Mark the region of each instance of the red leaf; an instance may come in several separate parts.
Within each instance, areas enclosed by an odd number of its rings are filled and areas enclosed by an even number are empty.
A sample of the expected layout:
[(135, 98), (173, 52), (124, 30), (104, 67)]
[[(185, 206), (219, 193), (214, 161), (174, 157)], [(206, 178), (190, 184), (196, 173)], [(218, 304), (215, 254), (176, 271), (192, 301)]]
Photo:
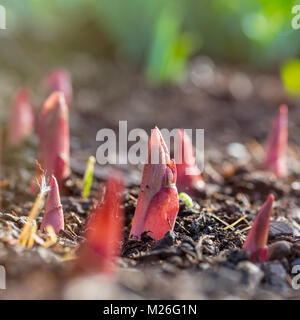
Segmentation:
[(251, 261), (256, 262), (263, 262), (266, 260), (267, 252), (267, 246), (266, 248), (267, 243), (270, 223), (270, 218), (272, 214), (273, 205), (274, 197), (271, 193), (262, 207), (258, 213), (251, 228), (249, 232), (246, 240), (243, 246), (243, 248), (249, 251), (251, 255)]
[(87, 224), (86, 236), (87, 242), (83, 246), (80, 253), (80, 259), (79, 264), (85, 269), (98, 271), (110, 274), (114, 273), (113, 263), (115, 262), (115, 258), (120, 254), (120, 242), (122, 238), (123, 220), (124, 213), (121, 207), (123, 194), (123, 178), (121, 174), (114, 171), (109, 177), (106, 185), (106, 189), (103, 200), (98, 204)]
[[(144, 231), (151, 231), (153, 236), (157, 240), (164, 236), (167, 231), (171, 229), (167, 223), (166, 217), (169, 217), (171, 221), (175, 220), (179, 209), (177, 189), (175, 185), (176, 181), (176, 168), (174, 160), (170, 160), (169, 152), (158, 128), (156, 127), (153, 131), (149, 142), (148, 153), (148, 162), (144, 167), (141, 187), (131, 229), (130, 236), (139, 238)], [(158, 212), (158, 210), (162, 210), (162, 212)], [(173, 227), (173, 222), (170, 223)]]
[(270, 133), (267, 144), (267, 149), (266, 158), (264, 166), (267, 169), (271, 171), (278, 177), (285, 177), (287, 173), (286, 157), (286, 153), (288, 140), (288, 109), (286, 105), (281, 105), (278, 114), (273, 123), (271, 132)]
[(13, 106), (11, 110), (9, 122), (8, 133), (8, 144), (11, 146), (16, 146), (23, 142), (23, 140), (29, 136), (34, 130), (34, 112), (32, 107), (29, 101), (29, 92), (27, 88), (21, 88), (17, 93), (14, 99)]
[(69, 129), (69, 115), (68, 108), (65, 102), (64, 95), (60, 92), (53, 92), (45, 102), (39, 118), (39, 124), (38, 129), (40, 144), (40, 162), (45, 172), (48, 177), (53, 174), (56, 178), (59, 185), (61, 188), (63, 181), (70, 175), (70, 152)]
[(70, 107), (72, 102), (73, 96), (73, 92), (70, 74), (65, 70), (60, 68), (58, 68), (53, 70), (46, 76), (45, 85), (46, 89), (49, 93), (49, 94), (55, 91), (60, 91), (64, 93), (67, 105)]
[(200, 171), (196, 164), (196, 160), (194, 154), (192, 143), (187, 133), (182, 129), (177, 131), (175, 139), (175, 157), (177, 172), (177, 184), (178, 192), (186, 192), (190, 194), (190, 195), (194, 195), (194, 191), (203, 187), (204, 185)]
[(50, 186), (50, 190), (47, 197), (46, 204), (45, 212), (44, 216), (40, 229), (42, 232), (50, 224), (53, 228), (56, 234), (58, 234), (60, 230), (64, 230), (64, 218), (62, 206), (61, 204), (59, 190), (57, 182), (54, 176), (51, 177)]

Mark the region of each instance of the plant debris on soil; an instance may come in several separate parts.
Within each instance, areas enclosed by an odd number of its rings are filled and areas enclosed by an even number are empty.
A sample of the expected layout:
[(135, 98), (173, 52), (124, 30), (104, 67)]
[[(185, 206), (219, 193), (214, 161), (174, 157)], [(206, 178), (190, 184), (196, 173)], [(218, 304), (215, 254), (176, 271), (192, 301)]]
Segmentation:
[[(231, 84), (233, 77), (242, 72), (228, 67), (214, 67), (216, 81), (203, 87), (195, 67), (199, 61), (194, 60), (184, 82), (172, 87), (148, 88), (140, 74), (123, 66), (116, 66), (76, 56), (67, 67), (74, 79), (74, 100), (70, 114), (71, 142), (71, 163), (72, 175), (65, 181), (62, 201), (66, 228), (53, 239), (46, 233), (36, 232), (32, 249), (19, 246), (18, 240), (35, 198), (29, 192), (30, 182), (35, 174), (35, 160), (37, 156), (37, 137), (30, 138), (23, 146), (16, 149), (4, 148), (1, 188), (0, 237), (0, 265), (5, 266), (7, 277), (7, 290), (0, 291), (0, 299), (150, 299), (219, 299), (230, 298), (251, 299), (300, 298), (300, 292), (292, 288), (292, 267), (300, 263), (300, 137), (300, 114), (296, 108), (296, 102), (286, 96), (277, 76), (244, 72), (251, 86), (247, 96), (241, 94), (242, 89), (233, 88)], [(144, 232), (140, 240), (129, 238), (131, 223), (136, 205), (141, 177), (141, 169), (133, 166), (118, 166), (124, 173), (126, 185), (124, 193), (125, 222), (121, 256), (118, 260), (117, 282), (108, 283), (103, 276), (76, 272), (74, 265), (79, 247), (85, 242), (84, 231), (85, 224), (97, 202), (109, 168), (96, 164), (90, 196), (86, 199), (81, 196), (81, 183), (88, 157), (97, 153), (96, 132), (102, 128), (118, 128), (118, 120), (128, 120), (128, 128), (144, 128), (150, 131), (155, 125), (161, 128), (205, 128), (205, 166), (203, 177), (205, 188), (194, 197), (192, 209), (182, 198), (174, 230), (167, 233), (164, 238), (155, 242), (150, 232)], [(289, 123), (288, 178), (279, 179), (260, 168), (264, 157), (264, 143), (279, 104), (285, 102), (289, 107)], [(250, 263), (248, 252), (241, 249), (255, 216), (269, 193), (274, 193), (275, 203), (269, 234), (268, 262), (257, 264)], [(0, 97), (9, 105), (9, 95), (15, 88), (0, 87)], [(34, 99), (41, 105), (41, 95), (37, 89)], [(19, 78), (12, 72), (11, 77), (16, 84)], [(37, 220), (39, 230), (44, 210)]]

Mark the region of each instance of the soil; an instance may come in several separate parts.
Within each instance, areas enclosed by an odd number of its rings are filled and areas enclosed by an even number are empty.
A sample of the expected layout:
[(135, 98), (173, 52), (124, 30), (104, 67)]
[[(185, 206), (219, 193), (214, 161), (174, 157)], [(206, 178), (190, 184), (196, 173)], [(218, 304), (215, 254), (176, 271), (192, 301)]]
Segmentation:
[[(277, 74), (267, 74), (240, 68), (212, 65), (211, 61), (203, 58), (194, 58), (182, 83), (154, 88), (146, 83), (141, 73), (127, 66), (96, 60), (88, 56), (76, 55), (65, 65), (73, 76), (75, 96), (70, 115), (72, 167), (72, 175), (65, 183), (65, 191), (62, 199), (66, 228), (59, 233), (57, 244), (45, 248), (46, 235), (38, 231), (33, 248), (27, 249), (19, 246), (17, 240), (35, 199), (29, 192), (30, 181), (34, 177), (38, 146), (37, 137), (33, 136), (23, 146), (13, 150), (3, 146), (2, 191), (0, 219), (0, 264), (5, 267), (7, 275), (7, 290), (0, 290), (0, 299), (110, 299), (230, 299), (292, 299), (300, 297), (300, 292), (292, 288), (292, 267), (300, 263), (300, 166), (299, 133), (300, 114), (297, 109), (297, 100), (286, 95)], [(96, 204), (109, 168), (97, 164), (91, 194), (87, 200), (80, 197), (80, 184), (88, 156), (95, 155), (97, 146), (96, 133), (100, 128), (111, 128), (118, 131), (118, 120), (128, 120), (128, 130), (141, 127), (149, 132), (156, 125), (160, 128), (205, 128), (205, 168), (203, 176), (206, 187), (193, 198), (194, 205), (191, 209), (185, 202), (180, 200), (180, 208), (173, 233), (169, 231), (162, 240), (155, 242), (149, 233), (145, 233), (140, 240), (129, 239), (130, 224), (135, 210), (141, 176), (141, 168), (130, 165), (117, 166), (124, 172), (126, 186), (124, 193), (125, 225), (121, 256), (118, 260), (119, 270), (114, 281), (110, 281), (101, 275), (73, 273), (74, 265), (79, 246), (84, 242), (84, 227), (92, 209)], [(280, 103), (287, 103), (289, 107), (289, 141), (288, 160), (289, 174), (287, 178), (277, 180), (271, 173), (261, 170), (264, 154), (264, 142)], [(269, 193), (273, 193), (276, 199), (269, 236), (269, 260), (261, 264), (251, 264), (248, 253), (241, 249), (252, 221)], [(8, 69), (0, 82), (0, 99), (9, 107), (11, 94), (24, 79)], [(30, 79), (35, 105), (40, 106), (46, 96), (36, 78)], [(36, 223), (40, 226), (43, 210)], [(4, 118), (8, 108), (3, 109), (2, 113)], [(240, 222), (231, 227), (241, 217)]]

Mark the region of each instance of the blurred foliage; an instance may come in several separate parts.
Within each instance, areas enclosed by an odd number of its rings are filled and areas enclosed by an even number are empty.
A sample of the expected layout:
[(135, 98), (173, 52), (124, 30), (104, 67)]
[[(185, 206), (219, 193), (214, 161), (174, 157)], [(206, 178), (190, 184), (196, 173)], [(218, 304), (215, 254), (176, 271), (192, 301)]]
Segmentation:
[(281, 75), (282, 81), (285, 87), (285, 89), (289, 94), (294, 95), (299, 95), (300, 93), (300, 60), (296, 59), (293, 59), (286, 61), (283, 65), (281, 69)]
[[(299, 32), (291, 29), (292, 7), (300, 2), (295, 0), (149, 0), (43, 0), (2, 0), (3, 5), (7, 8), (9, 16), (14, 17), (9, 27), (13, 32), (24, 31), (29, 32), (32, 37), (56, 44), (66, 45), (65, 39), (72, 37), (86, 47), (89, 40), (94, 46), (105, 46), (105, 42), (111, 43), (115, 57), (128, 59), (139, 65), (144, 66), (145, 73), (151, 82), (172, 81), (179, 79), (190, 56), (200, 52), (223, 62), (250, 64), (257, 67), (272, 68), (288, 59), (297, 57), (300, 51)], [(95, 28), (99, 33), (99, 37), (93, 32)]]
[(154, 32), (152, 44), (150, 48), (147, 64), (146, 74), (149, 80), (153, 83), (158, 83), (161, 81), (167, 81), (171, 79), (176, 79), (182, 74), (186, 60), (192, 52), (193, 46), (193, 39), (191, 34), (181, 32), (180, 29), (182, 22), (181, 17), (178, 12), (174, 12), (169, 9), (165, 9), (161, 13), (158, 19), (157, 23), (154, 27)]

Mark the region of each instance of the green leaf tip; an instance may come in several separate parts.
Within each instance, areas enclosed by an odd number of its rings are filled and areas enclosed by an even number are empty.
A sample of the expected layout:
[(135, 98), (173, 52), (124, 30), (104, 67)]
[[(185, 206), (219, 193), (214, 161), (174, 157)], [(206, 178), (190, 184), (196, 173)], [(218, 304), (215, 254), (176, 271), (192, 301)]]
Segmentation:
[(194, 208), (192, 207), (194, 206), (192, 198), (186, 193), (185, 192), (181, 192), (179, 195), (179, 198), (185, 201), (190, 208)]
[(94, 156), (90, 156), (87, 161), (86, 169), (85, 172), (82, 185), (83, 186), (82, 195), (83, 198), (87, 198), (89, 196), (92, 183), (93, 180), (94, 168), (96, 160)]

